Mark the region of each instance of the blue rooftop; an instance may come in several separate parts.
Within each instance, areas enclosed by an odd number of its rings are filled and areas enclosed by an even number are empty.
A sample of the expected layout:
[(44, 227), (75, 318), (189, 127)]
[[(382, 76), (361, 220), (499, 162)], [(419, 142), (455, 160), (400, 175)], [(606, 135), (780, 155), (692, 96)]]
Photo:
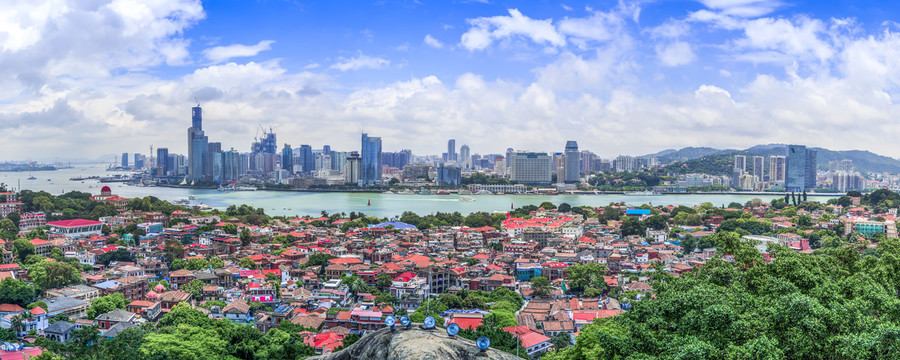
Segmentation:
[(626, 209), (626, 215), (649, 215), (651, 214), (651, 210), (645, 209)]
[(388, 221), (390, 222), (385, 222), (373, 225), (369, 225), (369, 228), (384, 228), (390, 225), (397, 229), (403, 230), (408, 229), (416, 229), (416, 226), (401, 222), (397, 221)]

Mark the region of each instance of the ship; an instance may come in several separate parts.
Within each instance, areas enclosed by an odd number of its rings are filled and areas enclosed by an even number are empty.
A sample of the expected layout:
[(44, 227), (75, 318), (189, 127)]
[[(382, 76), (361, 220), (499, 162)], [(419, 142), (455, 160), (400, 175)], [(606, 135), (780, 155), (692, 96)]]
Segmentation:
[(459, 201), (464, 201), (468, 202), (470, 201), (474, 201), (476, 200), (472, 197), (470, 196), (466, 196), (464, 195), (459, 197)]
[(624, 195), (633, 196), (658, 196), (663, 194), (656, 193), (651, 191), (637, 191), (635, 192), (625, 192)]

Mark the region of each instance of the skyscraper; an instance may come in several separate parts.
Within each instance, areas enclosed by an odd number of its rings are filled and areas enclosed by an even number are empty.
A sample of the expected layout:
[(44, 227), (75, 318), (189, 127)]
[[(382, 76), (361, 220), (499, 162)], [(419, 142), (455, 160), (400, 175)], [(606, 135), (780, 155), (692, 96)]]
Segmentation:
[(360, 186), (371, 186), (377, 184), (380, 180), (382, 169), (381, 155), (382, 151), (382, 142), (380, 137), (370, 137), (364, 132), (361, 138), (361, 158), (360, 181)]
[(769, 181), (776, 182), (785, 182), (785, 156), (770, 156), (769, 175)]
[(167, 148), (157, 148), (157, 176), (167, 176), (169, 171), (169, 157)]
[(756, 178), (757, 181), (764, 181), (764, 157), (760, 156), (753, 156), (752, 161), (753, 167), (753, 171), (752, 175)]
[(299, 159), (299, 166), (300, 164), (302, 169), (301, 171), (306, 174), (312, 174), (315, 170), (315, 156), (310, 145), (301, 145), (296, 149), (296, 153)]
[(126, 168), (129, 166), (129, 162), (128, 158), (129, 154), (127, 153), (122, 153), (121, 162), (121, 167)]
[(293, 155), (291, 147), (289, 144), (285, 144), (282, 151), (282, 155), (281, 168), (286, 170), (291, 173), (293, 173)]
[(267, 133), (264, 129), (262, 138), (255, 139), (251, 146), (251, 152), (254, 153), (277, 154), (277, 147), (276, 136), (271, 127)]
[(458, 162), (461, 168), (465, 168), (468, 169), (472, 168), (472, 161), (469, 146), (464, 144), (460, 148), (458, 158)]
[(567, 141), (564, 154), (564, 173), (563, 182), (568, 183), (577, 183), (580, 179), (581, 168), (580, 159), (580, 154), (578, 150), (578, 146), (576, 141)]
[(192, 108), (192, 127), (197, 131), (202, 131), (202, 108), (201, 108), (198, 103), (198, 106)]
[(202, 129), (202, 110), (199, 105), (192, 108), (192, 125), (188, 130), (188, 177), (193, 181), (199, 181), (203, 178), (208, 148), (208, 139), (205, 135)]
[(448, 142), (447, 161), (458, 161), (458, 159), (456, 151), (456, 144), (455, 139), (450, 139)]
[(785, 189), (788, 191), (794, 191), (799, 192), (815, 188), (816, 184), (817, 152), (806, 148), (806, 146), (798, 145), (788, 145), (786, 153), (786, 170)]

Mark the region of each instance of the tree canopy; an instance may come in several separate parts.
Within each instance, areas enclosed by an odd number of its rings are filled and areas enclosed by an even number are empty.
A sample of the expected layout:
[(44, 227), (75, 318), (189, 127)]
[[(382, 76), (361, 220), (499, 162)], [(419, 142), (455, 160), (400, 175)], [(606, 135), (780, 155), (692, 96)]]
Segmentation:
[(798, 253), (778, 245), (770, 246), (771, 262), (766, 263), (751, 244), (743, 241), (735, 233), (716, 234), (719, 250), (734, 255), (734, 263), (712, 258), (707, 264), (677, 278), (662, 272), (654, 273), (651, 283), (657, 297), (634, 302), (631, 310), (619, 316), (598, 320), (582, 329), (575, 346), (549, 355), (546, 359), (648, 359), (652, 358), (681, 359), (819, 359), (825, 358), (877, 359), (895, 356), (900, 352), (900, 263), (900, 239), (883, 239), (872, 254), (862, 255), (853, 247), (822, 249), (811, 255)]

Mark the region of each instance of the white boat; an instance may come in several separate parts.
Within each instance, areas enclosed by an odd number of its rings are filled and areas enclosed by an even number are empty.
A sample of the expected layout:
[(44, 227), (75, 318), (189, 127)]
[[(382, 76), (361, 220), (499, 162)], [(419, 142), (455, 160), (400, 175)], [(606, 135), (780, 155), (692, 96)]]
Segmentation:
[(252, 186), (235, 186), (237, 187), (230, 188), (230, 190), (239, 191), (256, 191), (257, 189), (256, 187)]
[(411, 190), (412, 189), (406, 189), (403, 191), (398, 193), (401, 195), (412, 195), (416, 193)]
[(637, 192), (625, 192), (624, 195), (633, 196), (660, 196), (661, 194), (650, 191), (639, 191)]
[(466, 189), (460, 189), (458, 192), (459, 195), (471, 195), (472, 193), (472, 192)]
[(466, 201), (466, 202), (470, 201), (474, 201), (476, 200), (472, 197), (470, 196), (466, 196), (464, 195), (459, 197), (459, 201)]
[(197, 197), (193, 195), (190, 195), (188, 199), (191, 200), (197, 200)]
[(481, 190), (476, 193), (478, 195), (493, 195), (493, 193), (487, 190)]

